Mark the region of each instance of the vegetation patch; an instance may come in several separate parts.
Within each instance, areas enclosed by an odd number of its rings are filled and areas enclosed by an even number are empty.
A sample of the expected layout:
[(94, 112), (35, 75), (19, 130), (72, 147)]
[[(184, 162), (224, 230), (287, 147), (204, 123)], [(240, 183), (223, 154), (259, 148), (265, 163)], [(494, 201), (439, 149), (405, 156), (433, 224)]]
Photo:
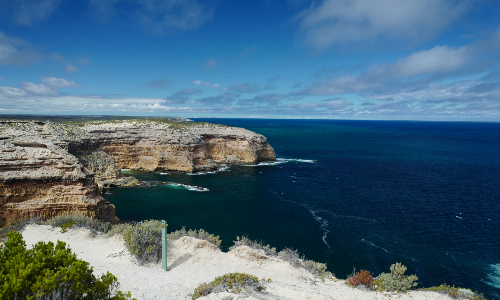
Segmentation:
[(112, 224), (108, 222), (104, 222), (90, 218), (86, 216), (66, 215), (62, 216), (57, 216), (49, 220), (48, 219), (48, 224), (54, 227), (62, 227), (63, 225), (68, 226), (64, 224), (73, 223), (69, 228), (76, 227), (81, 227), (86, 228), (90, 230), (94, 233), (106, 233), (112, 228)]
[(327, 270), (327, 265), (323, 263), (316, 262), (312, 260), (307, 260), (304, 255), (300, 256), (297, 250), (293, 250), (289, 248), (285, 248), (285, 249), (279, 252), (277, 256), (283, 260), (289, 262), (293, 266), (297, 268), (303, 268), (312, 274), (318, 276), (323, 282), (326, 274), (328, 278), (330, 274)]
[(23, 231), (24, 229), (27, 225), (32, 223), (41, 225), (46, 223), (40, 218), (36, 217), (37, 218), (26, 218), (18, 220), (12, 223), (8, 226), (1, 228), (0, 229), (0, 242), (2, 242), (7, 238), (7, 234), (14, 231), (19, 232)]
[(75, 224), (77, 222), (73, 221), (71, 221), (61, 225), (60, 228), (61, 226), (61, 231), (59, 232), (63, 233), (67, 231), (67, 230), (72, 228)]
[(58, 241), (56, 246), (51, 242), (46, 243), (42, 242), (37, 243), (32, 249), (28, 250), (20, 232), (9, 232), (5, 243), (0, 246), (0, 299), (130, 299), (130, 292), (126, 294), (117, 290), (119, 284), (117, 278), (108, 272), (97, 279), (93, 274), (93, 268), (89, 266), (87, 262), (77, 259), (75, 254), (68, 248), (64, 242)]
[(268, 255), (272, 256), (276, 255), (276, 248), (272, 247), (268, 244), (266, 245), (261, 241), (254, 240), (254, 241), (250, 240), (247, 236), (242, 236), (241, 239), (238, 235), (235, 242), (234, 240), (234, 245), (229, 248), (229, 250), (231, 250), (238, 247), (239, 246), (244, 245), (249, 247), (255, 249), (263, 250), (267, 256)]
[(360, 286), (358, 285), (369, 287), (367, 288), (372, 288), (375, 280), (372, 276), (370, 271), (360, 270), (362, 271), (355, 273), (354, 271), (352, 276), (347, 278), (346, 283), (351, 286), (355, 287)]
[[(196, 299), (200, 297), (205, 296), (213, 292), (224, 292), (239, 293), (245, 290), (248, 291), (256, 291), (261, 292), (265, 290), (265, 286), (261, 284), (267, 281), (264, 279), (260, 280), (255, 276), (244, 273), (229, 273), (222, 276), (215, 278), (212, 282), (208, 283), (204, 283), (196, 288), (191, 296), (192, 300)], [(270, 279), (266, 280), (270, 282)]]
[(157, 220), (149, 220), (126, 228), (123, 232), (123, 237), (127, 248), (130, 252), (137, 259), (140, 264), (151, 262), (159, 262), (162, 256), (161, 233), (162, 223)]
[(251, 240), (247, 237), (243, 236), (244, 237), (237, 237), (237, 241), (233, 241), (234, 245), (229, 248), (230, 250), (234, 249), (239, 246), (244, 245), (254, 249), (260, 250), (264, 251), (266, 255), (270, 256), (274, 256), (283, 260), (289, 263), (296, 268), (301, 268), (305, 269), (312, 274), (318, 277), (324, 281), (325, 277), (333, 277), (332, 273), (327, 272), (327, 265), (323, 263), (316, 262), (311, 260), (307, 260), (303, 254), (301, 257), (297, 250), (293, 250), (289, 248), (286, 248), (281, 251), (277, 253), (276, 248), (269, 245), (264, 245), (263, 241)]
[(169, 234), (167, 234), (167, 238), (172, 240), (176, 240), (184, 236), (188, 236), (193, 237), (199, 239), (205, 240), (216, 246), (220, 249), (221, 239), (220, 241), (220, 236), (216, 236), (212, 234), (210, 234), (203, 229), (195, 230), (190, 230), (186, 231), (185, 227), (181, 227), (183, 228), (180, 230), (175, 231)]
[(446, 284), (441, 284), (443, 285), (433, 287), (420, 289), (421, 290), (434, 291), (440, 293), (449, 295), (451, 298), (456, 299), (460, 299), (481, 300), (485, 300), (484, 296), (481, 294), (476, 293), (478, 292), (474, 292), (469, 289), (459, 288), (461, 287), (450, 286)]
[(412, 275), (406, 276), (404, 274), (407, 269), (405, 266), (400, 263), (397, 263), (390, 266), (391, 273), (383, 273), (379, 275), (377, 280), (375, 280), (374, 285), (374, 289), (378, 291), (390, 291), (405, 292), (413, 287), (417, 286), (418, 282), (414, 282), (418, 280), (417, 275)]

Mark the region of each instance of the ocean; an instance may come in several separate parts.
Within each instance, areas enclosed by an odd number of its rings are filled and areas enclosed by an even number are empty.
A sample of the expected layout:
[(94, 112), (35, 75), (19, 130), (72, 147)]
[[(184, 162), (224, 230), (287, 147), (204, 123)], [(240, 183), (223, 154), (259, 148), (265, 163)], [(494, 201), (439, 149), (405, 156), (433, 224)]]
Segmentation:
[(389, 271), (391, 265), (399, 261), (408, 267), (407, 274), (417, 274), (420, 288), (444, 284), (469, 288), (482, 293), (489, 299), (500, 299), (500, 123), (383, 121), (224, 119), (194, 119), (245, 128), (264, 135), (277, 154), (278, 161), (253, 166), (237, 165), (221, 166), (220, 171), (189, 174), (177, 172), (156, 173), (136, 172), (130, 173), (148, 183), (150, 187), (126, 187), (109, 189), (104, 197), (116, 206), (116, 214), (122, 221), (138, 221), (148, 219), (167, 220), (169, 232), (180, 229), (203, 229), (221, 237), (224, 251), (232, 245), (237, 236), (247, 236), (253, 240), (259, 240), (280, 250), (284, 248), (296, 249), (308, 259), (326, 263), (329, 270), (339, 278), (346, 278), (354, 270), (369, 270), (375, 275)]

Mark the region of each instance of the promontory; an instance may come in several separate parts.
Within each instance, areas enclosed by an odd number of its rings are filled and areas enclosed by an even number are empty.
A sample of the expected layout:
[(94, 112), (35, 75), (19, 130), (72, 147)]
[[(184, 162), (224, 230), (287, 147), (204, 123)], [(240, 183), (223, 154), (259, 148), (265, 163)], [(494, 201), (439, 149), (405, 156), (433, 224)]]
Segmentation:
[(115, 207), (101, 196), (100, 192), (104, 187), (131, 184), (136, 182), (135, 178), (123, 176), (121, 169), (130, 169), (152, 171), (174, 171), (193, 172), (217, 169), (220, 164), (233, 163), (255, 164), (259, 162), (277, 160), (274, 150), (267, 142), (264, 136), (245, 129), (207, 123), (190, 122), (186, 119), (166, 118), (123, 118), (119, 119), (79, 118), (73, 117), (66, 120), (51, 120), (46, 118), (28, 119), (0, 119), (0, 228), (22, 218), (37, 217), (44, 219), (60, 215), (82, 215), (116, 223)]

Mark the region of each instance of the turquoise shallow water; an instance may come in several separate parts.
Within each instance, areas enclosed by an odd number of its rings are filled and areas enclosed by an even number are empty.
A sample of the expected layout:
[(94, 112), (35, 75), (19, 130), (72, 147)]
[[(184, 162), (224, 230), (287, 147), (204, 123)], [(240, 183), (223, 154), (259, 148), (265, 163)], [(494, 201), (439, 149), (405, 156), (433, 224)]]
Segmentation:
[(123, 220), (166, 219), (171, 231), (184, 227), (195, 229), (202, 228), (221, 237), (225, 248), (229, 247), (236, 236), (247, 235), (281, 249), (287, 247), (297, 249), (308, 258), (327, 263), (328, 269), (343, 279), (354, 269), (368, 269), (376, 274), (388, 271), (392, 263), (401, 262), (419, 277), (420, 286), (427, 287), (444, 283), (472, 288), (483, 293), (490, 299), (500, 299), (500, 150), (500, 123), (362, 121), (199, 119), (205, 121), (247, 128), (265, 135), (277, 154), (278, 162), (255, 166), (227, 166), (219, 172), (192, 175), (175, 172), (165, 174), (134, 172), (135, 176), (150, 183), (150, 187), (111, 188), (104, 196), (117, 207), (117, 216)]

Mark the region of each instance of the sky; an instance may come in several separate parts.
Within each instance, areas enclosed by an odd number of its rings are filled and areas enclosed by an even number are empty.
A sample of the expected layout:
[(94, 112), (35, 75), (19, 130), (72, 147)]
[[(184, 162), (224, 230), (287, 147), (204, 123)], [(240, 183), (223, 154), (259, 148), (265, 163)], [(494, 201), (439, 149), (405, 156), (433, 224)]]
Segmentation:
[(211, 0), (3, 0), (0, 6), (0, 114), (111, 115), (246, 118), (284, 118), (465, 121), (500, 121), (500, 1), (490, 0)]

